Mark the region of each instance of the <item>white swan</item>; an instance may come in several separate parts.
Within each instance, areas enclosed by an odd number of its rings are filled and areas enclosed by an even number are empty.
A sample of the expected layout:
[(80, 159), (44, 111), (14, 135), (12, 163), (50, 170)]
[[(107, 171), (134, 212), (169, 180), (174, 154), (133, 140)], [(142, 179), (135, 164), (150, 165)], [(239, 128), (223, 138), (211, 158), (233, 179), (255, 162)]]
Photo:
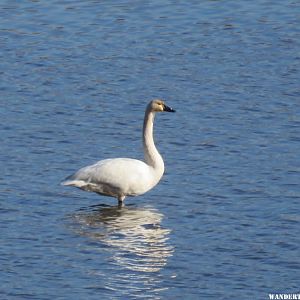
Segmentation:
[(102, 160), (92, 165), (82, 168), (72, 175), (66, 178), (62, 184), (68, 186), (74, 186), (83, 190), (117, 198), (119, 205), (123, 205), (123, 202), (126, 196), (135, 196), (143, 194), (153, 188), (160, 180), (164, 172), (164, 163), (162, 158), (155, 146), (153, 138), (153, 123), (156, 112), (174, 112), (176, 111), (169, 107), (161, 100), (157, 99), (150, 102), (147, 107), (145, 113), (143, 131), (143, 141), (145, 162), (139, 160), (127, 158), (119, 158)]

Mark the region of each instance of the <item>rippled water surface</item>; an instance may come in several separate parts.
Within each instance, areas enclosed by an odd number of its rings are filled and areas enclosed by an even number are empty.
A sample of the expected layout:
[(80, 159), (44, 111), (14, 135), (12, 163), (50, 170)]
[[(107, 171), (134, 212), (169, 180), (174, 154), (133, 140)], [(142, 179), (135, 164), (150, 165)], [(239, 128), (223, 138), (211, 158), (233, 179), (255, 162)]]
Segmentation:
[[(298, 1), (166, 1), (24, 1), (0, 1), (0, 56), (1, 125), (0, 144), (0, 227), (0, 291), (2, 299), (268, 299), (268, 293), (299, 293), (300, 263), (300, 202), (299, 174), (300, 124), (300, 31), (299, 18), (300, 6)], [(79, 168), (104, 158), (124, 156), (142, 158), (141, 131), (145, 106), (152, 97), (160, 97), (177, 110), (177, 114), (162, 114), (156, 117), (155, 140), (165, 160), (166, 173), (159, 185), (149, 193), (135, 198), (127, 198), (125, 208), (115, 207), (117, 200), (58, 185), (61, 180)]]

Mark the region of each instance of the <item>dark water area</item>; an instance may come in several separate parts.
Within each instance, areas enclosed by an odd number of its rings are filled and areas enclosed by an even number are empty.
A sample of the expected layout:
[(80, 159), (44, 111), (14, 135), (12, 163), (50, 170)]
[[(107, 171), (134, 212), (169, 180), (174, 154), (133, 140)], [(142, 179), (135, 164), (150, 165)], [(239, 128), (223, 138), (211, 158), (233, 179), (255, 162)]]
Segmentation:
[[(1, 1), (0, 6), (0, 92), (0, 133), (0, 228), (0, 299), (269, 299), (269, 293), (299, 293), (300, 263), (300, 189), (299, 184), (300, 160), (299, 156), (300, 142), (300, 27), (299, 23), (300, 5), (298, 1), (107, 1)], [(143, 158), (141, 134), (145, 105), (157, 96), (177, 110), (176, 114), (160, 114), (155, 121), (155, 141), (165, 161), (166, 171), (159, 185), (145, 195), (126, 199), (126, 207), (118, 209), (115, 199), (60, 186), (60, 181), (81, 167), (102, 159), (113, 157)]]

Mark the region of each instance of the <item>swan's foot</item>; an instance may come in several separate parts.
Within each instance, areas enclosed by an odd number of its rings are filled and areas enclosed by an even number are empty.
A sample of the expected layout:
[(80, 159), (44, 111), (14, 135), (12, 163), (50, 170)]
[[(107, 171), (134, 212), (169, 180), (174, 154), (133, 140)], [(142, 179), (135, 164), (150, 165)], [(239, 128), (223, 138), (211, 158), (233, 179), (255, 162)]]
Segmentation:
[(118, 199), (118, 207), (120, 208), (125, 206), (124, 202), (125, 196), (119, 196)]

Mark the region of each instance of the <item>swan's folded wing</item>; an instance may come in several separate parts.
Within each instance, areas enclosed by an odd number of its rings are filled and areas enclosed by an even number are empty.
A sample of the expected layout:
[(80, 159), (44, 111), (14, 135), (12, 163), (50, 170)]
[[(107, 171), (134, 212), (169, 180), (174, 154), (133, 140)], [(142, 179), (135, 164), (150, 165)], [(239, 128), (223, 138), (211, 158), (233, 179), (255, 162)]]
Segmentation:
[[(87, 190), (108, 194), (116, 193), (121, 190), (126, 195), (136, 195), (144, 193), (152, 187), (153, 176), (151, 170), (149, 173), (149, 166), (143, 162), (138, 160), (127, 158), (118, 158), (114, 159), (108, 159), (100, 161), (95, 164), (82, 168), (68, 178), (61, 184), (75, 186)], [(103, 190), (109, 190), (109, 193)]]

